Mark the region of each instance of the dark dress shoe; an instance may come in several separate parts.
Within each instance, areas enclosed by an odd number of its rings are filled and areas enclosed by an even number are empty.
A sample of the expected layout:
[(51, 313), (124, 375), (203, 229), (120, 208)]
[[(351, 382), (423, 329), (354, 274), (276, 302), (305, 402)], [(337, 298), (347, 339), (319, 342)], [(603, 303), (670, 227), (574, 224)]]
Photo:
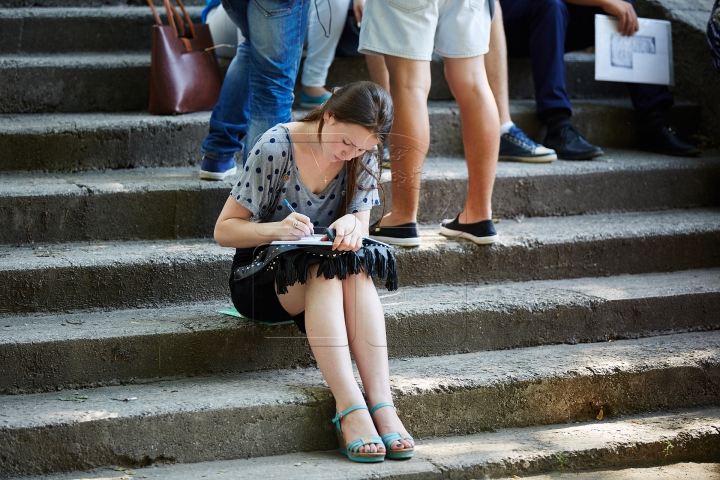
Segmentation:
[(588, 160), (605, 154), (600, 147), (591, 144), (571, 125), (565, 125), (553, 131), (548, 133), (544, 141), (542, 142), (545, 147), (555, 150), (558, 158), (566, 160)]
[(665, 124), (661, 124), (650, 127), (641, 128), (640, 133), (639, 144), (640, 148), (647, 151), (676, 156), (697, 156), (701, 154), (701, 150), (693, 145), (686, 142), (679, 138), (674, 128)]

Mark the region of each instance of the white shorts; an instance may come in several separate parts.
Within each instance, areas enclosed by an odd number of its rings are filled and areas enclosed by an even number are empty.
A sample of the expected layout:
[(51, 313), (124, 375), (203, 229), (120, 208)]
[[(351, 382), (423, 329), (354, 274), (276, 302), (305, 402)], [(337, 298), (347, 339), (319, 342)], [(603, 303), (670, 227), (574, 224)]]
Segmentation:
[(494, 0), (368, 0), (365, 6), (359, 44), (359, 52), (364, 54), (379, 55), (390, 55), (415, 60), (431, 61), (433, 50), (445, 58), (466, 58), (487, 54), (489, 45), (491, 17), (489, 2)]

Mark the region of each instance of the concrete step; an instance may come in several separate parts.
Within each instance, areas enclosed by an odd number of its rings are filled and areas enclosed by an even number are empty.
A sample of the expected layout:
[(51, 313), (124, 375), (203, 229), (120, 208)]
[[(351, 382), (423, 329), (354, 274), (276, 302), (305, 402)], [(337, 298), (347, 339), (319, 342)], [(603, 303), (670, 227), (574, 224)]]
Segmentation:
[[(101, 467), (120, 464), (136, 466), (162, 461), (185, 463), (276, 455), (294, 451), (328, 450), (337, 446), (330, 421), (335, 405), (318, 369), (310, 368), (92, 389), (77, 392), (85, 401), (60, 401), (77, 395), (72, 391), (3, 397), (3, 425), (0, 429), (1, 476), (27, 475)], [(389, 361), (394, 400), (409, 431), (419, 439), (452, 435), (468, 435), (499, 428), (513, 428), (592, 420), (603, 410), (606, 421), (622, 415), (666, 409), (716, 407), (720, 396), (720, 332), (705, 332), (587, 345), (566, 345)], [(692, 417), (691, 423), (699, 424), (717, 442), (716, 420)], [(594, 443), (604, 436), (586, 434), (582, 439)], [(451, 449), (456, 455), (465, 449)]]
[[(198, 165), (200, 160), (199, 150), (208, 130), (209, 112), (173, 116), (154, 116), (140, 112), (130, 113), (0, 114), (0, 151), (5, 152), (0, 158), (0, 171), (21, 171), (34, 170), (61, 172), (114, 168)], [(587, 138), (605, 148), (633, 148), (637, 126), (634, 112), (627, 100), (610, 100), (595, 99), (574, 102), (574, 122)], [(463, 152), (459, 111), (455, 102), (434, 102), (429, 102), (431, 133), (428, 157), (462, 156)], [(534, 101), (528, 100), (511, 101), (511, 112), (515, 122), (537, 141), (542, 141), (544, 134), (542, 126), (536, 119)], [(671, 120), (691, 132), (696, 130), (699, 106), (681, 102), (672, 111)], [(301, 118), (308, 110), (294, 110), (294, 118)], [(108, 101), (119, 93), (107, 92)]]
[[(56, 242), (211, 237), (218, 214), (237, 176), (226, 182), (207, 182), (198, 180), (197, 167), (174, 167), (74, 173), (70, 174), (0, 173), (0, 243)], [(720, 152), (697, 159), (684, 159), (619, 150), (608, 151), (606, 157), (590, 162), (558, 162), (542, 165), (501, 162), (498, 167), (493, 198), (494, 216), (507, 219), (536, 216), (573, 215), (618, 211), (640, 211), (694, 207), (720, 204)], [(419, 222), (437, 224), (442, 219), (462, 210), (467, 188), (467, 170), (465, 161), (460, 158), (431, 157), (425, 162)], [(386, 172), (384, 179), (387, 212), (392, 208), (390, 174)], [(377, 208), (374, 216), (379, 217), (382, 209)]]
[[(417, 248), (396, 250), (401, 286), (456, 283), (539, 280), (672, 271), (720, 266), (720, 213), (712, 208), (641, 213), (603, 214), (566, 217), (527, 218), (520, 222), (508, 221), (499, 224), (500, 242), (492, 246), (478, 246), (466, 240), (447, 239), (439, 235), (436, 227), (422, 229), (423, 246)], [(228, 280), (233, 250), (217, 246), (211, 239), (167, 241), (70, 243), (0, 248), (0, 314), (62, 311), (99, 308), (109, 310), (228, 299)]]
[[(579, 480), (630, 480), (642, 478), (652, 478), (658, 480), (679, 480), (677, 479), (690, 480), (695, 478), (720, 479), (720, 464), (716, 463), (679, 463), (656, 467), (636, 468), (623, 468), (611, 470), (597, 470), (585, 472), (578, 472), (575, 477)], [(548, 474), (532, 477), (536, 480), (548, 480), (557, 478), (564, 473), (560, 471)]]
[(113, 55), (101, 54), (21, 55), (0, 57), (0, 113), (70, 112), (119, 111), (146, 110), (149, 101), (150, 55), (145, 53), (118, 53)]
[[(526, 478), (534, 474), (533, 479), (566, 478), (570, 475), (580, 480), (626, 480), (649, 479), (673, 480), (718, 479), (720, 475), (716, 452), (720, 447), (720, 438), (716, 426), (720, 421), (720, 409), (678, 410), (665, 413), (630, 415), (611, 420), (582, 422), (578, 424), (507, 429), (478, 434), (417, 441), (414, 458), (407, 462), (388, 461), (360, 466), (331, 451), (283, 454), (278, 456), (174, 465), (170, 462), (161, 462), (130, 469), (130, 473), (157, 480), (166, 479), (179, 480), (217, 477), (316, 480), (337, 479), (358, 480), (370, 478), (382, 480), (469, 478)], [(117, 478), (128, 471), (106, 468), (88, 472), (53, 475), (58, 480)], [(612, 470), (586, 472), (582, 470), (599, 468)]]
[[(397, 292), (379, 292), (386, 320), (390, 357), (419, 357), (565, 343), (601, 342), (688, 331), (720, 329), (720, 268), (677, 272), (563, 280), (551, 280), (492, 285), (477, 283), (402, 288)], [(217, 313), (232, 306), (229, 301), (137, 310), (0, 317), (0, 372), (0, 394), (16, 394), (134, 383), (176, 377), (312, 366), (315, 358), (295, 325), (268, 327)]]
[[(150, 51), (152, 26), (155, 21), (149, 8), (131, 8), (114, 6), (102, 8), (55, 7), (47, 8), (21, 8), (0, 10), (0, 30), (3, 34), (0, 38), (0, 50), (4, 55), (19, 54), (64, 54), (74, 52), (111, 52), (115, 54), (125, 51)], [(186, 9), (193, 20), (199, 23), (202, 7), (193, 6)], [(165, 25), (167, 21), (162, 6), (159, 11)]]

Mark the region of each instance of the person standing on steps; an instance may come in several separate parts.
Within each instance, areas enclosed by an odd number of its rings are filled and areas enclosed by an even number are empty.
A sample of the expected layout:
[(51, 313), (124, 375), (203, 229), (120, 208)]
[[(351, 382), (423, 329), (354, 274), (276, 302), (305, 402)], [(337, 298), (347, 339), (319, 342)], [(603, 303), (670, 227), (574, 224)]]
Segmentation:
[[(572, 109), (565, 85), (564, 53), (568, 51), (581, 50), (593, 45), (595, 38), (594, 17), (598, 12), (618, 17), (620, 32), (624, 35), (633, 35), (638, 29), (638, 18), (630, 0), (501, 0), (508, 51), (511, 56), (530, 57), (532, 66), (538, 117), (547, 126), (547, 136), (542, 144), (557, 151), (558, 158), (570, 160), (587, 160), (603, 155), (602, 149), (588, 142), (571, 122)], [(666, 112), (673, 104), (673, 98), (667, 87), (658, 85), (638, 84), (628, 84), (631, 99), (640, 119), (638, 146), (645, 150), (671, 155), (684, 156), (694, 156), (700, 153), (698, 149), (679, 138), (666, 119)]]
[(495, 14), (492, 21), (489, 50), (484, 59), (489, 84), (496, 102), (500, 119), (500, 142), (499, 161), (519, 161), (529, 163), (548, 163), (558, 159), (555, 151), (533, 141), (518, 127), (513, 123), (510, 115), (507, 49), (501, 7), (497, 0), (495, 6)]
[(460, 109), (464, 147), (468, 169), (468, 192), (463, 211), (454, 219), (442, 223), (440, 231), (445, 236), (467, 238), (479, 244), (493, 244), (498, 238), (492, 220), (491, 200), (497, 163), (500, 137), (498, 112), (487, 78), (483, 58), (488, 49), (494, 0), (476, 0), (468, 2), (448, 2), (437, 0), (428, 0), (412, 6), (399, 2), (369, 1), (364, 7), (359, 51), (367, 55), (384, 55), (389, 74), (390, 90), (395, 106), (395, 120), (390, 137), (393, 210), (371, 227), (371, 237), (396, 245), (415, 246), (421, 244), (416, 223), (423, 162), (428, 151), (430, 129), (427, 102), (431, 82), (430, 62), (434, 50), (443, 56), (447, 81)]
[(248, 156), (241, 140), (246, 137), (246, 144), (253, 144), (255, 139), (276, 124), (290, 121), (294, 86), (298, 71), (307, 27), (309, 0), (222, 0), (222, 4), (231, 20), (239, 27), (245, 39), (237, 48), (237, 52), (228, 69), (219, 98), (210, 118), (209, 132), (201, 147), (202, 160), (199, 178), (210, 180), (221, 180), (237, 172), (234, 157), (238, 151), (244, 150), (244, 159)]
[[(376, 149), (388, 135), (393, 119), (392, 102), (387, 92), (372, 82), (358, 82), (335, 90), (330, 98), (300, 121), (277, 125), (265, 133), (255, 145), (216, 223), (215, 238), (220, 246), (236, 248), (232, 271), (251, 265), (259, 247), (275, 240), (297, 240), (322, 227), (334, 228), (336, 235), (333, 250), (340, 252), (357, 252), (362, 246), (362, 237), (367, 236), (370, 208), (378, 203), (378, 161)], [(308, 267), (307, 283), (288, 286), (285, 294), (278, 294), (281, 286), (274, 281), (260, 285), (235, 283), (231, 274), (230, 286), (233, 303), (240, 313), (254, 319), (274, 322), (292, 319), (307, 336), (318, 366), (335, 399), (338, 412), (334, 420), (342, 451), (352, 460), (366, 462), (411, 458), (415, 444), (405, 430), (392, 404), (384, 316), (374, 281), (364, 273), (348, 274), (345, 280), (318, 275), (318, 264)], [(367, 404), (356, 381), (351, 361), (352, 352), (367, 396)]]

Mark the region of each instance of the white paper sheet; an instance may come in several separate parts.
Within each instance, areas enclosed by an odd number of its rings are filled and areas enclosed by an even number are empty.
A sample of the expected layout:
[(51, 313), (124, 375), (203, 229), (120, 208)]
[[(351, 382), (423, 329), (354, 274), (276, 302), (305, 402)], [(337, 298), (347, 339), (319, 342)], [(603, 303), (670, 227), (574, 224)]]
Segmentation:
[(632, 36), (628, 37), (619, 34), (617, 18), (605, 15), (595, 14), (595, 80), (607, 81), (669, 85), (674, 85), (674, 75), (672, 51), (671, 25), (669, 21), (639, 18), (639, 31)]

